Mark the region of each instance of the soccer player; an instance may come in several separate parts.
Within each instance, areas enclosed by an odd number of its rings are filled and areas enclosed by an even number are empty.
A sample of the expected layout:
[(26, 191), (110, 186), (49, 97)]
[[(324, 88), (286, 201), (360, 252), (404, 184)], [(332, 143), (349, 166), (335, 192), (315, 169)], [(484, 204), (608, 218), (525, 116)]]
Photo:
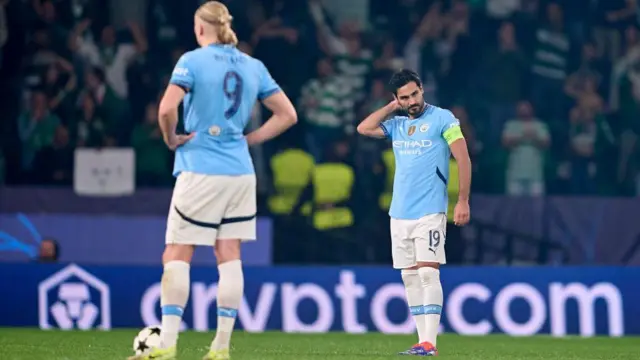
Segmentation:
[[(470, 214), (468, 202), (471, 178), (471, 165), (466, 144), (458, 121), (450, 111), (425, 103), (421, 81), (415, 71), (401, 70), (392, 76), (390, 83), (395, 100), (370, 115), (356, 128), (361, 135), (377, 138), (389, 138), (392, 143), (396, 165), (390, 215), (393, 267), (401, 270), (410, 311), (415, 320), (419, 338), (418, 343), (401, 355), (437, 356), (436, 341), (443, 302), (443, 293), (440, 281), (439, 266), (446, 263), (445, 250), (445, 235), (447, 220), (447, 185), (450, 155), (454, 155), (459, 167), (459, 198), (454, 210), (454, 221), (459, 227), (469, 222)], [(409, 116), (391, 116), (400, 109)]]
[[(213, 246), (218, 265), (219, 277), (217, 296), (217, 332), (205, 360), (229, 359), (230, 339), (243, 294), (244, 283), (240, 252), (241, 241), (256, 240), (256, 180), (248, 146), (261, 143), (277, 136), (297, 122), (297, 116), (292, 104), (260, 61), (242, 53), (236, 48), (237, 38), (230, 26), (232, 18), (227, 8), (220, 1), (205, 2), (196, 12), (194, 31), (200, 48), (186, 53), (179, 59), (159, 107), (159, 123), (167, 146), (176, 151), (174, 174), (177, 178), (168, 215), (165, 250), (163, 256), (164, 270), (161, 283), (162, 331), (161, 347), (152, 349), (149, 354), (130, 358), (137, 360), (153, 359), (158, 360), (174, 359), (181, 320), (190, 291), (190, 263), (195, 246)], [(257, 99), (274, 113), (265, 124), (245, 137), (243, 132)], [(176, 135), (178, 106), (184, 99), (185, 135)]]

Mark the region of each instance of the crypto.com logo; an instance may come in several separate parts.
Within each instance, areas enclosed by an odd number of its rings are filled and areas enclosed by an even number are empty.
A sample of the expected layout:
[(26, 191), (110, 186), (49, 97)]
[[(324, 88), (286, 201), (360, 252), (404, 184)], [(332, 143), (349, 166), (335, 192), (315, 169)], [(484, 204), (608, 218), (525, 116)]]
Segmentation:
[[(76, 265), (72, 264), (54, 274), (39, 284), (39, 324), (41, 329), (49, 329), (55, 327), (65, 330), (74, 329), (86, 330), (96, 328), (106, 330), (111, 328), (110, 299), (110, 293), (108, 285)], [(99, 293), (99, 299), (91, 298), (92, 290)], [(50, 318), (54, 320), (55, 324), (51, 323)]]

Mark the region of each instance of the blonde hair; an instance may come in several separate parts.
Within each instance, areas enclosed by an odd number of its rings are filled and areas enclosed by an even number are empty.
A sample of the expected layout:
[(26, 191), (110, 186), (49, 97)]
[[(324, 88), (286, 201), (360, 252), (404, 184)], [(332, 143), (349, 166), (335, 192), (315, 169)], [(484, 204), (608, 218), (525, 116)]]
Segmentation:
[(231, 22), (233, 18), (230, 14), (229, 11), (225, 5), (217, 1), (208, 1), (200, 6), (196, 12), (196, 16), (205, 22), (213, 26), (215, 30), (219, 42), (223, 44), (237, 45), (238, 41), (237, 37), (231, 26)]

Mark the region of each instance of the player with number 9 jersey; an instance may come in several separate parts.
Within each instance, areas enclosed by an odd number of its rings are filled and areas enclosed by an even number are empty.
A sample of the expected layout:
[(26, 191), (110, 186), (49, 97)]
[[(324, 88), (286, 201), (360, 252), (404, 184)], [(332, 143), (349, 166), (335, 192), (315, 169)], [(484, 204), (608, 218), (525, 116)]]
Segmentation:
[[(217, 260), (219, 278), (216, 298), (218, 319), (215, 337), (204, 360), (228, 360), (230, 356), (230, 341), (242, 299), (244, 283), (240, 251), (240, 242), (256, 240), (256, 179), (248, 146), (262, 143), (279, 135), (297, 122), (295, 110), (291, 102), (272, 78), (263, 63), (237, 49), (238, 40), (231, 26), (232, 17), (225, 5), (216, 1), (208, 1), (200, 6), (194, 15), (194, 31), (199, 48), (184, 54), (177, 63), (159, 107), (159, 123), (165, 143), (176, 152), (174, 170), (176, 181), (169, 210), (163, 259), (164, 268), (161, 291), (162, 326), (160, 346), (152, 348), (149, 352), (131, 357), (132, 360), (172, 360), (176, 358), (178, 335), (190, 288), (190, 264), (195, 246), (212, 246)], [(245, 136), (244, 130), (259, 99), (274, 114), (260, 127)], [(185, 135), (176, 134), (179, 104), (183, 102)]]
[[(167, 243), (187, 243), (197, 245), (213, 245), (216, 238), (254, 240), (256, 236), (255, 218), (256, 212), (256, 182), (253, 165), (244, 131), (257, 100), (264, 100), (282, 92), (262, 62), (240, 51), (233, 45), (217, 43), (212, 43), (184, 54), (179, 60), (170, 79), (170, 84), (183, 89), (185, 93), (183, 102), (185, 131), (193, 137), (176, 149), (174, 174), (177, 178), (167, 229)], [(180, 226), (191, 230), (177, 231)]]
[(255, 173), (244, 134), (244, 130), (250, 119), (251, 113), (257, 100), (262, 100), (281, 90), (262, 62), (241, 52), (234, 46), (219, 44), (212, 44), (186, 53), (180, 58), (170, 79), (170, 83), (189, 90), (186, 94), (183, 102), (184, 110), (184, 128), (187, 133), (195, 133), (194, 138), (177, 149), (174, 172), (176, 176), (184, 171), (194, 172), (199, 174), (236, 176)]

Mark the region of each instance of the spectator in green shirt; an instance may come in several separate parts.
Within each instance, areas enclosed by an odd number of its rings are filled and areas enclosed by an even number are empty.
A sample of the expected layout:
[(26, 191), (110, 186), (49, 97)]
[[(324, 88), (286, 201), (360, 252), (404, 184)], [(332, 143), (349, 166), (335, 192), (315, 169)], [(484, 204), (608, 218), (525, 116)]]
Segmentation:
[(549, 131), (546, 124), (535, 117), (530, 102), (523, 101), (518, 104), (518, 117), (507, 122), (503, 131), (502, 138), (503, 144), (509, 151), (509, 157), (506, 174), (507, 178), (507, 194), (512, 195), (539, 196), (545, 194), (544, 177), (544, 152), (550, 143)]
[(116, 143), (115, 139), (107, 134), (107, 126), (104, 119), (97, 110), (96, 107), (95, 100), (89, 94), (85, 93), (80, 97), (81, 107), (79, 111), (78, 121), (75, 127), (75, 140), (78, 147), (98, 148), (110, 146), (114, 146)]
[(22, 142), (22, 170), (26, 172), (31, 172), (34, 158), (37, 152), (41, 149), (52, 144), (56, 129), (60, 123), (59, 118), (49, 111), (48, 100), (45, 94), (40, 91), (34, 91), (31, 96), (30, 108), (22, 113), (18, 120), (18, 129), (19, 137)]

